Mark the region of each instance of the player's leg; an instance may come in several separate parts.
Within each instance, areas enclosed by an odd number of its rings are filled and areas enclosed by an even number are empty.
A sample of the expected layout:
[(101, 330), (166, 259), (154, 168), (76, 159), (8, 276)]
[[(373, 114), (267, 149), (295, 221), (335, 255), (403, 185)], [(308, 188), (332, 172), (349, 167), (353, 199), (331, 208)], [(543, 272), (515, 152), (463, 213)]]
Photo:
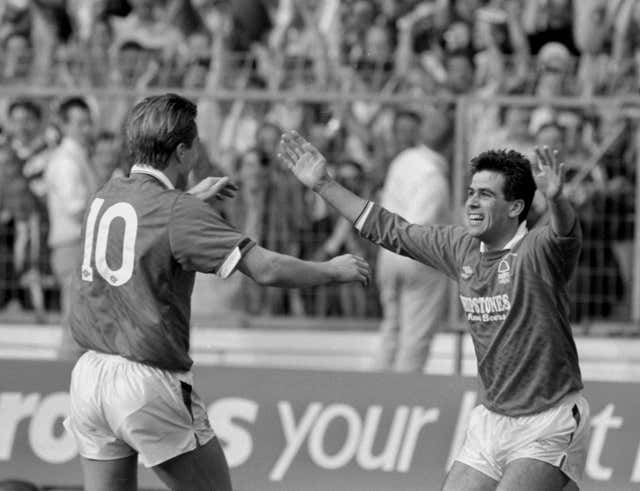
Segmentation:
[(498, 481), (466, 464), (456, 461), (451, 468), (442, 487), (442, 491), (495, 491), (498, 484)]
[(423, 267), (416, 267), (414, 271), (403, 275), (401, 300), (400, 305), (400, 336), (398, 350), (396, 358), (396, 370), (404, 372), (422, 372), (428, 357), (434, 335), (442, 324), (444, 309), (446, 305), (447, 279), (439, 273)]
[(193, 450), (151, 468), (171, 490), (214, 491), (232, 491), (229, 469), (222, 449), (217, 438), (214, 437), (205, 444)]
[(85, 491), (137, 491), (137, 453), (123, 458), (110, 460), (94, 460), (81, 457), (84, 486)]
[(508, 491), (512, 490), (527, 491), (562, 491), (569, 482), (569, 478), (558, 468), (546, 462), (533, 459), (523, 458), (514, 461), (507, 465), (503, 476), (497, 489), (499, 491)]

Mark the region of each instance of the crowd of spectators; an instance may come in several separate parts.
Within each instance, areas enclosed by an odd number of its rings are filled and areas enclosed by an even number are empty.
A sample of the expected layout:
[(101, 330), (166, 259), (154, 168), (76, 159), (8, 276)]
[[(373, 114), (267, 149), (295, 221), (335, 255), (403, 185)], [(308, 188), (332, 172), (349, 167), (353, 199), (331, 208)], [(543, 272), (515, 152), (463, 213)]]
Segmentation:
[[(50, 266), (46, 169), (62, 138), (61, 97), (54, 97), (49, 89), (85, 94), (93, 137), (86, 150), (97, 185), (115, 173), (126, 174), (128, 163), (122, 150), (121, 125), (127, 110), (144, 91), (171, 88), (198, 95), (199, 125), (208, 160), (199, 167), (196, 178), (211, 174), (230, 174), (241, 185), (240, 197), (223, 213), (269, 249), (318, 259), (346, 251), (358, 251), (375, 262), (376, 249), (364, 243), (321, 202), (298, 187), (274, 156), (281, 128), (297, 129), (328, 155), (338, 178), (361, 193), (374, 198), (381, 189), (390, 163), (402, 149), (392, 130), (397, 112), (411, 110), (422, 119), (421, 141), (451, 166), (460, 153), (466, 158), (490, 147), (514, 147), (530, 156), (534, 145), (549, 141), (563, 150), (575, 180), (569, 190), (589, 236), (576, 286), (574, 319), (619, 315), (628, 292), (633, 226), (636, 112), (632, 104), (599, 107), (583, 104), (593, 96), (634, 96), (640, 91), (640, 1), (634, 0), (7, 0), (0, 3), (0, 123), (4, 140), (0, 148), (0, 240), (3, 284), (0, 301), (3, 305), (16, 298), (39, 315), (49, 308), (59, 308), (46, 292), (58, 283)], [(375, 286), (364, 294), (359, 286), (301, 292), (263, 289), (242, 280), (230, 304), (253, 314), (379, 316), (381, 311)], [(465, 111), (465, 147), (454, 146), (455, 102), (459, 96), (475, 96)], [(240, 97), (224, 100), (208, 97), (220, 91), (266, 91), (265, 100)], [(495, 96), (533, 96), (532, 103), (498, 104), (487, 100)], [(412, 97), (413, 101), (388, 103), (365, 94)], [(574, 105), (553, 106), (551, 98), (572, 97), (582, 100)], [(305, 102), (305, 95), (333, 94), (326, 102)], [(21, 87), (42, 88), (42, 95), (21, 97)], [(543, 218), (544, 210), (534, 207), (531, 223)], [(361, 95), (354, 100), (334, 95)]]

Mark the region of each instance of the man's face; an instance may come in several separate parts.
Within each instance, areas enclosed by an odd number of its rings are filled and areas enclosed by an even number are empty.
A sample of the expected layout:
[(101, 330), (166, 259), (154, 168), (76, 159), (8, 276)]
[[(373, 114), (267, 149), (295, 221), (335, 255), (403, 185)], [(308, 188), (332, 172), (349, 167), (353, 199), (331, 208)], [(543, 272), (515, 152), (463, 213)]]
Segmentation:
[(565, 144), (562, 130), (556, 126), (548, 125), (539, 130), (536, 136), (536, 145), (540, 148), (547, 147), (550, 149), (557, 150), (562, 158), (564, 151)]
[(395, 121), (394, 130), (395, 138), (398, 151), (413, 147), (418, 143), (420, 126), (416, 120), (410, 117), (400, 117)]
[(465, 221), (470, 234), (491, 245), (509, 238), (513, 218), (510, 214), (517, 216), (512, 209), (513, 202), (507, 201), (504, 196), (504, 189), (505, 179), (503, 175), (497, 172), (483, 170), (474, 174), (467, 192), (467, 198), (465, 206)]
[(18, 106), (14, 108), (9, 116), (8, 129), (11, 136), (22, 142), (28, 143), (35, 137), (39, 127), (39, 122), (36, 116), (26, 108)]
[(71, 107), (67, 113), (67, 119), (62, 126), (64, 135), (74, 140), (86, 149), (90, 146), (93, 134), (93, 128), (91, 116), (89, 112), (83, 108), (79, 107)]

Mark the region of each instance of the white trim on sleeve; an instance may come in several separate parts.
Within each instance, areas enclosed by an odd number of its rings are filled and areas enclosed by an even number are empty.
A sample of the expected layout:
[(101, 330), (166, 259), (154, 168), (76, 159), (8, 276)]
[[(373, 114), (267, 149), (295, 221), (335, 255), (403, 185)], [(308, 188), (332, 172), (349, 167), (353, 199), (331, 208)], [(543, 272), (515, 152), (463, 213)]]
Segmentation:
[(354, 226), (360, 233), (373, 207), (374, 203), (370, 201), (369, 201), (359, 216), (354, 224)]

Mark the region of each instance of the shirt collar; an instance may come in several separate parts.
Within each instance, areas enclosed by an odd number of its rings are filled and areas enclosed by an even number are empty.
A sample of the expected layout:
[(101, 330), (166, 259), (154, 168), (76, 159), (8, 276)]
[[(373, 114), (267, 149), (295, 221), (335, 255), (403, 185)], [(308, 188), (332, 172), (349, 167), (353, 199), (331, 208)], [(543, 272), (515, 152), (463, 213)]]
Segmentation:
[[(502, 250), (508, 250), (512, 249), (515, 244), (519, 241), (527, 234), (528, 230), (526, 225), (526, 221), (523, 221), (519, 226), (516, 233), (510, 241), (504, 246)], [(480, 252), (483, 253), (487, 252), (487, 248), (485, 243), (481, 241), (480, 248)]]
[(136, 164), (132, 166), (130, 173), (144, 174), (149, 175), (155, 178), (161, 182), (167, 189), (175, 189), (174, 185), (164, 173), (158, 169), (146, 164)]

